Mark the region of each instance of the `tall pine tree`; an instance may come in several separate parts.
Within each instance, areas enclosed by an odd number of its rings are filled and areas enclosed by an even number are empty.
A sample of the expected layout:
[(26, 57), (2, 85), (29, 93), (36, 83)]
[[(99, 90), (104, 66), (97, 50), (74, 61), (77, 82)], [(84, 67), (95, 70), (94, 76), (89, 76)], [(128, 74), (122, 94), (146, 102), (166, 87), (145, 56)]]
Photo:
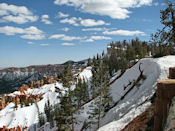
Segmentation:
[(101, 119), (104, 117), (106, 108), (108, 108), (109, 105), (112, 100), (112, 99), (109, 93), (109, 74), (107, 65), (105, 64), (101, 58), (100, 58), (98, 59), (97, 59), (92, 68), (92, 73), (93, 75), (91, 85), (92, 93), (92, 97), (95, 98), (94, 101), (91, 106), (90, 119), (95, 123), (97, 123), (97, 128), (99, 128), (101, 124)]

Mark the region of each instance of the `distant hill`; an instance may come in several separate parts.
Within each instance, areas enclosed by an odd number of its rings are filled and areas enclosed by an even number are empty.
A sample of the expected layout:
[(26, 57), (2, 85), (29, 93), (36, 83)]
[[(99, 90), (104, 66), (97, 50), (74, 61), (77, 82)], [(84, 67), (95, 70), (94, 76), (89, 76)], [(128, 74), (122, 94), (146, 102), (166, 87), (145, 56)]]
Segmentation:
[(68, 65), (69, 62), (71, 65), (82, 65), (87, 64), (88, 59), (84, 59), (86, 60), (77, 61), (77, 62), (70, 60), (60, 65), (65, 65), (63, 66)]

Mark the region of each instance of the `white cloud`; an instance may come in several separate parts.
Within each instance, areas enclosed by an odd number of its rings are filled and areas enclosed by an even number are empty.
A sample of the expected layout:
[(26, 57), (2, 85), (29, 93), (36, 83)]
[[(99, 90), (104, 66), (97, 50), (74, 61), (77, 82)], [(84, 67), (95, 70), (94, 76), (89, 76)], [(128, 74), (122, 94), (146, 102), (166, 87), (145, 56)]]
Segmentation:
[(28, 43), (27, 41), (27, 44), (32, 45), (36, 44), (34, 43), (29, 41)]
[(112, 37), (100, 36), (91, 36), (91, 39), (96, 40), (103, 40), (101, 39), (106, 40), (112, 39), (110, 38)]
[(153, 3), (154, 6), (158, 6), (159, 4), (160, 3), (157, 2)]
[(58, 16), (57, 14), (56, 18), (64, 18), (69, 17), (69, 14), (65, 14), (61, 12), (58, 12)]
[(53, 23), (49, 20), (49, 16), (46, 14), (41, 16), (41, 21), (45, 23), (46, 24), (51, 24)]
[(82, 31), (104, 31), (108, 29), (105, 28), (84, 28), (86, 29), (82, 29)]
[(45, 35), (37, 34), (38, 35), (34, 34), (36, 35), (30, 34), (26, 35), (22, 35), (21, 38), (25, 39), (36, 40), (40, 40), (45, 38)]
[(86, 26), (86, 27), (90, 26), (94, 26), (107, 25), (111, 25), (108, 23), (106, 23), (102, 20), (97, 20), (97, 21), (93, 19), (83, 19), (85, 20), (81, 20), (80, 22), (82, 26)]
[(49, 46), (49, 44), (40, 44), (40, 46)]
[(61, 20), (60, 19), (60, 23), (68, 23), (75, 26), (83, 26), (87, 27), (94, 26), (106, 25), (110, 25), (111, 24), (104, 22), (106, 21), (101, 20), (87, 19), (83, 19), (79, 17), (80, 18), (73, 17), (72, 18), (68, 18)]
[(141, 35), (145, 35), (145, 33), (141, 31), (136, 30), (136, 31), (122, 30), (116, 30), (114, 31), (104, 31), (103, 34), (110, 35), (114, 35), (127, 36)]
[(103, 15), (108, 16), (114, 19), (124, 19), (128, 18), (131, 11), (129, 11), (129, 8), (137, 8), (146, 5), (150, 5), (152, 4), (152, 0), (55, 0), (54, 3), (54, 4), (58, 5), (62, 5), (73, 6), (80, 10), (80, 11), (85, 12), (92, 14), (95, 14), (105, 16)]
[(111, 37), (101, 36), (92, 36), (89, 38), (82, 41), (85, 42), (94, 42), (96, 40), (108, 40), (113, 39)]
[(49, 39), (60, 39), (66, 41), (78, 40), (83, 39), (81, 37), (69, 36), (68, 36), (64, 34), (56, 34), (51, 36), (50, 35)]
[(74, 43), (62, 43), (63, 46), (74, 46)]
[(70, 30), (68, 27), (66, 27), (64, 28), (61, 29), (66, 32)]
[(64, 34), (56, 34), (51, 36), (50, 35), (49, 39), (57, 39), (61, 38), (65, 36)]
[(67, 18), (59, 21), (61, 22), (59, 23), (67, 23), (75, 26), (79, 26), (78, 22), (77, 24), (78, 18), (74, 17), (71, 18)]
[(22, 28), (10, 26), (3, 26), (5, 27), (0, 27), (0, 33), (2, 33), (8, 35), (22, 34), (22, 36), (20, 36), (21, 38), (26, 39), (30, 39), (37, 40), (44, 39), (45, 37), (45, 35), (43, 31), (38, 29), (37, 27), (33, 26), (27, 27), (29, 28), (24, 28), (24, 29)]
[(23, 24), (29, 22), (33, 22), (38, 20), (38, 16), (33, 15), (33, 13), (24, 6), (9, 5), (5, 3), (0, 3), (0, 21), (1, 23), (6, 22), (13, 22), (19, 24)]

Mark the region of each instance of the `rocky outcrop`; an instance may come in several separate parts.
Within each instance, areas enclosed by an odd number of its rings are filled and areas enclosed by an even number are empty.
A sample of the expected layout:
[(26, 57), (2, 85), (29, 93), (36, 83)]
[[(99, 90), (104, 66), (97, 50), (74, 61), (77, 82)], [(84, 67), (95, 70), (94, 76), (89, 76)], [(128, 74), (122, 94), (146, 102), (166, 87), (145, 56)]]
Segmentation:
[[(3, 128), (0, 128), (0, 131), (22, 131), (21, 127), (19, 126), (16, 128), (6, 128), (4, 125)], [(23, 128), (23, 131), (27, 131), (27, 128)]]
[(45, 84), (57, 83), (55, 82), (58, 80), (58, 76), (56, 75), (52, 76), (44, 76), (42, 80), (35, 81), (31, 81), (29, 85), (23, 84), (21, 88), (18, 91), (22, 94), (13, 96), (6, 95), (4, 96), (0, 99), (0, 110), (4, 109), (10, 102), (12, 102), (17, 105), (20, 104), (31, 103), (37, 102), (42, 99), (42, 94), (37, 95), (27, 94), (24, 92), (27, 91), (30, 87), (31, 89), (35, 88), (39, 88)]
[(21, 104), (24, 105), (27, 103), (32, 103), (40, 101), (42, 98), (42, 94), (36, 95), (29, 95), (21, 94), (23, 95), (8, 96), (3, 96), (1, 100), (0, 101), (0, 110), (4, 109), (7, 105), (11, 102), (17, 105)]

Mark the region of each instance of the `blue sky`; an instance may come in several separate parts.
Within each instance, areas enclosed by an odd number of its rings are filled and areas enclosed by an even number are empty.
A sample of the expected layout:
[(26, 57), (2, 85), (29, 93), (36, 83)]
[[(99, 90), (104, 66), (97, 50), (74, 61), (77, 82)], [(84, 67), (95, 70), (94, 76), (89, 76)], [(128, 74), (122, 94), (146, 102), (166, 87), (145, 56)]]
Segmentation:
[(0, 5), (0, 67), (7, 67), (18, 66), (20, 67), (32, 65), (53, 64), (57, 64), (62, 63), (68, 60), (72, 60), (76, 61), (85, 59), (102, 52), (103, 50), (106, 51), (107, 44), (108, 44), (112, 41), (125, 40), (123, 39), (129, 40), (138, 36), (142, 40), (149, 41), (151, 33), (155, 33), (158, 28), (161, 28), (160, 19), (160, 10), (165, 8), (166, 6), (163, 1), (149, 0), (95, 0), (91, 0), (1, 0)]

